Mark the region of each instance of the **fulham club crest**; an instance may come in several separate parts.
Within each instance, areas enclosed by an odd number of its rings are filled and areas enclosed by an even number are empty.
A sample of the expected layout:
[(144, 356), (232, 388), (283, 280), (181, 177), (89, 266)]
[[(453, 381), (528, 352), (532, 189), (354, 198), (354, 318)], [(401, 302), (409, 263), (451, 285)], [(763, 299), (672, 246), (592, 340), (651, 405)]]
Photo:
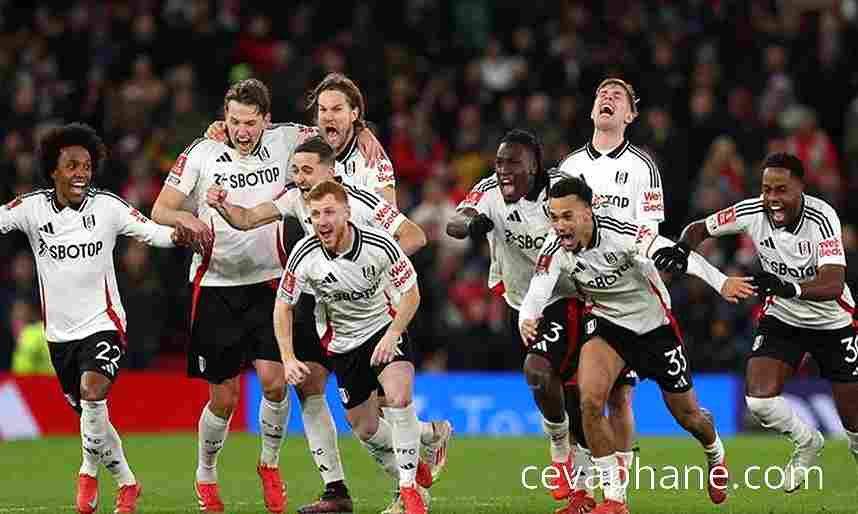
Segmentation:
[(95, 217), (94, 213), (89, 215), (82, 216), (83, 227), (87, 230), (92, 231), (95, 227)]
[(811, 242), (807, 240), (800, 240), (797, 244), (798, 254), (803, 257), (807, 256), (811, 254)]

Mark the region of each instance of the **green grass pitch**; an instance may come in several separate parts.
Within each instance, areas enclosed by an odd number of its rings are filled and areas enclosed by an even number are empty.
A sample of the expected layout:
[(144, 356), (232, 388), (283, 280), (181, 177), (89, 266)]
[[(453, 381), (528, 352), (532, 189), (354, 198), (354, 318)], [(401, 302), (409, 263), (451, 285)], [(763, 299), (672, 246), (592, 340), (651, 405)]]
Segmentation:
[[(733, 438), (725, 441), (733, 480), (730, 498), (721, 506), (713, 506), (692, 472), (692, 489), (680, 490), (670, 484), (669, 466), (702, 466), (703, 454), (691, 438), (644, 438), (640, 441), (642, 465), (657, 468), (656, 490), (650, 490), (649, 475), (641, 471), (642, 484), (630, 492), (630, 509), (633, 514), (666, 513), (739, 513), (743, 514), (796, 513), (849, 513), (858, 511), (858, 472), (843, 440), (829, 440), (820, 462), (823, 471), (821, 491), (815, 477), (813, 486), (790, 495), (766, 488), (761, 472), (750, 472), (751, 486), (762, 486), (758, 491), (745, 486), (743, 474), (751, 466), (784, 466), (791, 450), (785, 439), (761, 436)], [(450, 448), (448, 469), (432, 490), (431, 513), (551, 513), (562, 504), (552, 501), (545, 490), (528, 490), (521, 484), (522, 469), (530, 465), (542, 467), (548, 458), (546, 442), (540, 438), (455, 438)], [(74, 513), (74, 494), (81, 453), (79, 438), (67, 437), (17, 442), (0, 442), (0, 513)], [(199, 513), (192, 485), (196, 460), (196, 437), (185, 435), (126, 435), (125, 448), (134, 470), (144, 489), (138, 513)], [(231, 434), (218, 462), (221, 491), (228, 513), (265, 513), (255, 466), (259, 451), (259, 439), (246, 433)], [(345, 436), (339, 441), (349, 483), (358, 513), (377, 513), (388, 503), (392, 483), (353, 439)], [(289, 512), (315, 498), (322, 488), (302, 436), (292, 436), (286, 441), (281, 459), (281, 471), (288, 484)], [(102, 468), (100, 475), (101, 500), (98, 512), (112, 512), (116, 489), (109, 474)], [(771, 472), (770, 483), (778, 480), (777, 472)], [(536, 483), (537, 473), (528, 475), (529, 480)], [(668, 488), (657, 487), (662, 479)]]

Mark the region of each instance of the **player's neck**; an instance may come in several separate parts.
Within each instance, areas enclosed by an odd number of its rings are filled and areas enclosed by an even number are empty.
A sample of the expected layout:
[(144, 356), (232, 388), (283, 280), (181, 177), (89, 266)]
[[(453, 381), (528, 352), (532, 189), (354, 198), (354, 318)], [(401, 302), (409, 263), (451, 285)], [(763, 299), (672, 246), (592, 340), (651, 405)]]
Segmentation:
[(352, 146), (353, 142), (356, 137), (356, 134), (353, 128), (352, 128), (346, 138), (344, 138), (344, 142), (342, 146), (334, 149), (335, 157), (336, 161), (340, 162), (344, 160)]
[(591, 143), (596, 150), (601, 154), (607, 154), (609, 153), (621, 145), (624, 140), (624, 130), (620, 129), (603, 130), (596, 128), (594, 132)]

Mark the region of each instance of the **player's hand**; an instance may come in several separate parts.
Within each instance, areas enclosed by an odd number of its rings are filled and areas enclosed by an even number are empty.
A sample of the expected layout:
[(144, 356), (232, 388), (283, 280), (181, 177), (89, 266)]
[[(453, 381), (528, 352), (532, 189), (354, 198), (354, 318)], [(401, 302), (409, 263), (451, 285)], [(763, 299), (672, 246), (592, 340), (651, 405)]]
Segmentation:
[(287, 382), (292, 385), (297, 385), (301, 383), (310, 376), (311, 372), (308, 366), (302, 361), (292, 358), (294, 359), (288, 359), (284, 361), (284, 375)]
[(226, 125), (225, 121), (214, 121), (207, 128), (205, 133), (205, 137), (222, 143), (226, 142), (227, 138), (227, 134)]
[(191, 245), (196, 253), (205, 254), (211, 251), (214, 238), (211, 228), (195, 216), (188, 212), (184, 212), (176, 219), (175, 227), (188, 231), (192, 237)]
[(191, 246), (193, 242), (193, 236), (191, 232), (184, 227), (177, 225), (173, 230), (171, 235), (171, 239), (175, 246)]
[(722, 287), (720, 294), (727, 302), (736, 304), (741, 300), (748, 298), (754, 295), (755, 291), (752, 285), (752, 277), (728, 277)]
[(523, 319), (519, 325), (519, 329), (522, 340), (526, 346), (530, 346), (535, 339), (538, 333), (539, 319)]
[(207, 204), (211, 207), (215, 208), (222, 207), (226, 201), (227, 197), (227, 190), (221, 186), (216, 184), (210, 187), (207, 192), (206, 199)]
[(754, 275), (751, 284), (756, 290), (757, 294), (761, 296), (778, 296), (784, 298), (790, 298), (795, 296), (797, 291), (792, 283), (786, 282), (781, 279), (777, 276), (768, 272), (762, 272)]
[(655, 251), (652, 257), (654, 263), (657, 269), (668, 273), (682, 274), (686, 272), (688, 264), (688, 259), (691, 249), (684, 243), (680, 242), (672, 246), (664, 247)]
[(401, 340), (401, 336), (387, 331), (382, 338), (377, 344), (371, 357), (371, 365), (375, 367), (391, 362), (397, 354), (401, 355), (402, 353), (398, 346)]
[(471, 218), (468, 224), (468, 231), (471, 238), (478, 239), (483, 237), (494, 228), (494, 223), (486, 214), (480, 213)]
[(376, 167), (379, 161), (386, 158), (386, 154), (383, 147), (370, 129), (364, 128), (358, 132), (357, 138), (358, 148), (360, 152), (366, 160), (366, 166), (371, 169)]

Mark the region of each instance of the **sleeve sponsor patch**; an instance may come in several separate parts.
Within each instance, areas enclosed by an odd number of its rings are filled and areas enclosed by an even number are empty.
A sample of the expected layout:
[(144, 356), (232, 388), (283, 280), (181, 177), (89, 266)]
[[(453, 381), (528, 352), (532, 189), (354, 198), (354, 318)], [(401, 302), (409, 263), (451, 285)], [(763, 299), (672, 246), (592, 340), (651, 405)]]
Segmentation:
[(731, 207), (718, 212), (716, 216), (717, 224), (718, 227), (725, 225), (736, 222), (736, 211), (735, 207)]
[(648, 240), (654, 238), (656, 234), (653, 230), (648, 227), (644, 225), (639, 225), (637, 233), (635, 237), (635, 244), (639, 245), (646, 242)]
[(181, 177), (187, 160), (187, 156), (184, 152), (178, 156), (171, 169), (170, 174), (177, 177)]
[(134, 217), (138, 222), (142, 223), (146, 223), (150, 221), (150, 220), (137, 209), (136, 208), (132, 208), (130, 213), (132, 217)]
[(294, 296), (295, 287), (296, 281), (295, 275), (291, 272), (287, 271), (284, 275), (281, 285), (281, 289), (284, 293), (290, 297)]
[(474, 206), (478, 205), (478, 204), (485, 193), (480, 191), (470, 191), (466, 196), (461, 203), (462, 206)]
[(375, 219), (378, 224), (386, 230), (390, 228), (394, 220), (399, 216), (400, 212), (388, 202), (383, 202), (375, 212)]
[(377, 181), (382, 184), (389, 182), (393, 182), (395, 179), (394, 172), (392, 164), (389, 161), (383, 160), (378, 163), (377, 170)]
[(834, 237), (819, 242), (819, 257), (842, 256), (844, 255), (840, 238)]
[(664, 197), (663, 192), (659, 189), (650, 189), (643, 192), (642, 200), (642, 211), (645, 213), (664, 212)]
[(412, 277), (415, 273), (413, 267), (405, 256), (403, 256), (389, 269), (389, 277), (393, 286), (398, 289), (401, 289)]

